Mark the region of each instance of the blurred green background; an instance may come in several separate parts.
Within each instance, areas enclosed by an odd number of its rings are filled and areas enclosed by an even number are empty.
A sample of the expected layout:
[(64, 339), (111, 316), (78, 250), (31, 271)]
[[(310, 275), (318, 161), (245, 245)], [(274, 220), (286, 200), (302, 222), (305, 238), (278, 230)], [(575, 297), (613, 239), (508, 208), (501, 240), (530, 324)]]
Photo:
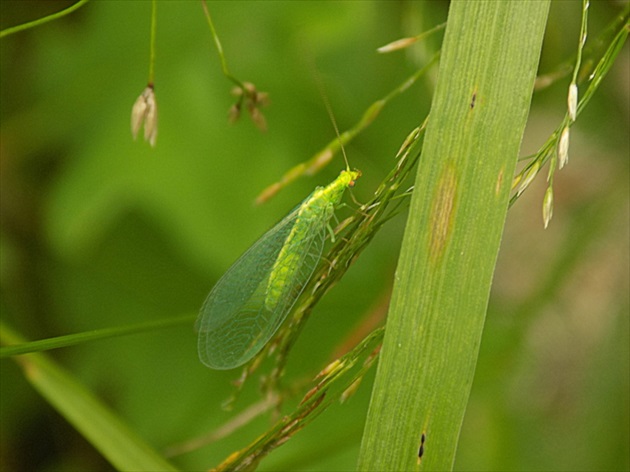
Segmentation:
[[(232, 74), (270, 94), (271, 105), (263, 109), (270, 130), (262, 134), (245, 115), (235, 126), (227, 123), (231, 84), (224, 76), (199, 1), (159, 2), (155, 88), (160, 116), (156, 149), (131, 138), (129, 119), (132, 105), (147, 81), (151, 2), (99, 0), (58, 21), (2, 39), (0, 71), (1, 318), (31, 340), (196, 313), (212, 285), (251, 243), (317, 186), (331, 181), (344, 166), (340, 157), (318, 175), (300, 179), (264, 206), (253, 206), (255, 197), (289, 168), (309, 158), (335, 136), (311, 67), (315, 62), (341, 130), (357, 122), (363, 110), (428, 61), (440, 39), (432, 38), (404, 52), (378, 56), (374, 49), (394, 39), (426, 30), (446, 19), (449, 2), (209, 2)], [(509, 212), (477, 371), (457, 457), (456, 470), (629, 470), (629, 191), (630, 62), (627, 45), (596, 96), (571, 130), (570, 165), (555, 176), (555, 214), (549, 230), (542, 230), (541, 202), (545, 187), (543, 174)], [(197, 358), (193, 323), (166, 330), (84, 344), (49, 352), (158, 450), (211, 431), (233, 416), (220, 408), (239, 372), (216, 372), (204, 368)], [(338, 285), (320, 302), (290, 357), (286, 383), (314, 375), (366, 318), (383, 310), (392, 284), (405, 217), (404, 213), (387, 224)], [(112, 468), (70, 425), (32, 390), (13, 361), (0, 362), (0, 469), (5, 470), (106, 470)], [(352, 470), (355, 465), (371, 388), (371, 374), (348, 403), (334, 406), (261, 463), (260, 470)], [(347, 148), (350, 164), (364, 172), (353, 193), (357, 200), (365, 202), (394, 163), (393, 157), (409, 131), (425, 118), (437, 74), (437, 69), (388, 106), (374, 124)], [(553, 2), (539, 71), (548, 72), (576, 51), (582, 2)], [(521, 155), (534, 153), (565, 115), (568, 78), (535, 95)], [(260, 435), (272, 420), (267, 414), (221, 441), (172, 460), (184, 470), (210, 468)], [(2, 1), (2, 29), (64, 9), (71, 1)], [(588, 27), (594, 36), (621, 10), (621, 2), (592, 2)], [(236, 413), (260, 398), (253, 378), (235, 407)]]

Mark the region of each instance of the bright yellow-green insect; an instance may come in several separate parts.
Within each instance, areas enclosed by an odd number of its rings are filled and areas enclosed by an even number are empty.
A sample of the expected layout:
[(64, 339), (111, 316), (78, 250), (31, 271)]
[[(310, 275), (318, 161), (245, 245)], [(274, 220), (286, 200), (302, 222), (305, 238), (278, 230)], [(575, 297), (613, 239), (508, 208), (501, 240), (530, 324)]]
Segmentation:
[(230, 369), (242, 365), (258, 353), (274, 334), (285, 319), (311, 277), (321, 257), (328, 226), (336, 207), (340, 204), (345, 188), (353, 186), (355, 181), (360, 175), (359, 171), (344, 170), (335, 180), (325, 187), (319, 187), (285, 218), (265, 234), (232, 265), (211, 291), (202, 307), (197, 321), (198, 337), (198, 352), (200, 359), (206, 366), (216, 369)]

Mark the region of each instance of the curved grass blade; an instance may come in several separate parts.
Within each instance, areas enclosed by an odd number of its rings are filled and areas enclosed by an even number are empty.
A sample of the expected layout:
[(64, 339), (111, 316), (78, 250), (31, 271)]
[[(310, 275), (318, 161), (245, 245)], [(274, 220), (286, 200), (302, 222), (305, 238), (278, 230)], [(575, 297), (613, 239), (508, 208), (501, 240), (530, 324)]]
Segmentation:
[[(23, 372), (25, 378), (39, 394), (85, 438), (91, 443), (116, 470), (139, 471), (149, 470), (154, 471), (177, 471), (175, 467), (163, 458), (116, 413), (112, 410), (83, 383), (70, 372), (43, 353), (34, 353), (16, 357), (14, 359)], [(16, 344), (21, 345), (25, 343), (21, 335), (0, 321), (0, 343), (5, 344)]]
[(263, 236), (232, 265), (211, 291), (202, 307), (197, 321), (199, 358), (206, 366), (216, 369), (232, 369), (245, 363), (257, 354), (274, 334), (285, 319), (310, 279), (321, 257), (328, 224), (347, 187), (353, 185), (360, 172), (345, 170), (327, 187), (319, 187), (294, 210)]

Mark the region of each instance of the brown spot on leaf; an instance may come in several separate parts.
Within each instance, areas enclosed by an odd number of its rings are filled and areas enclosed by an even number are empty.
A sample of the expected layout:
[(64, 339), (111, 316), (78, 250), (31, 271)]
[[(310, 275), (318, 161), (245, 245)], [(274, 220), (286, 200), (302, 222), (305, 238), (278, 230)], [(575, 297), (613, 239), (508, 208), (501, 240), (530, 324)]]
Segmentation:
[(495, 187), (495, 195), (498, 197), (500, 195), (503, 183), (504, 177), (504, 167), (501, 167), (500, 171), (498, 175)]
[(457, 188), (457, 178), (454, 165), (450, 164), (444, 169), (437, 185), (437, 189), (432, 204), (430, 223), (431, 224), (429, 240), (429, 247), (432, 261), (436, 262), (441, 259), (452, 232), (452, 225), (455, 212), (455, 204)]

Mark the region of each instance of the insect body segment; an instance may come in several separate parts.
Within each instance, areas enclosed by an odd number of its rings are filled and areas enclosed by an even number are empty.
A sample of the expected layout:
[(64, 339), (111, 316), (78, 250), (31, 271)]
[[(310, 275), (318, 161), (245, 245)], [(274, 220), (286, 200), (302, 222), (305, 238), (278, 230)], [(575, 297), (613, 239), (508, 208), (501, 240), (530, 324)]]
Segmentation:
[(217, 369), (231, 369), (244, 364), (260, 351), (281, 325), (310, 279), (321, 257), (326, 235), (326, 228), (347, 187), (354, 185), (354, 181), (360, 176), (360, 172), (347, 170), (326, 187), (318, 187), (304, 202), (264, 235), (232, 265), (211, 291), (203, 305), (197, 321), (199, 357), (206, 366)]
[[(291, 285), (285, 282), (294, 277), (301, 267), (311, 265), (305, 258), (309, 255), (304, 246), (309, 246), (308, 242), (310, 238), (324, 231), (343, 195), (345, 188), (352, 186), (360, 174), (356, 171), (342, 171), (339, 177), (326, 187), (317, 187), (313, 193), (300, 205), (296, 221), (280, 252), (270, 275), (267, 296), (265, 303), (268, 309), (273, 309), (286, 293), (286, 288)], [(323, 236), (319, 234), (321, 239), (323, 244)], [(318, 261), (314, 261), (315, 266)]]

